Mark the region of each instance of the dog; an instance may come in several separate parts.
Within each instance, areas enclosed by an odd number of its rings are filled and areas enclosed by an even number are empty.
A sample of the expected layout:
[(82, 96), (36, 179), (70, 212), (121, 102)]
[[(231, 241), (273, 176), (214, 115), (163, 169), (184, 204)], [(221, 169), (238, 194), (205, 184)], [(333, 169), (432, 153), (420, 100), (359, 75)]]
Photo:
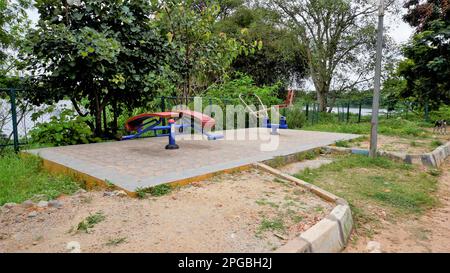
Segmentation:
[(445, 120), (437, 120), (435, 123), (433, 131), (433, 133), (435, 133), (437, 132), (441, 134), (447, 134), (447, 121)]

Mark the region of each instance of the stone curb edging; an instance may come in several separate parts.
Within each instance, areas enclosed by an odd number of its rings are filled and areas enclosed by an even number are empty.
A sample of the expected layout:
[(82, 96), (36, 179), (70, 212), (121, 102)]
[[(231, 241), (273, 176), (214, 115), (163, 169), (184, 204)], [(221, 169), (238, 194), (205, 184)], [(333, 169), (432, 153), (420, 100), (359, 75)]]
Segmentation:
[(304, 232), (275, 251), (277, 253), (333, 253), (340, 252), (346, 246), (353, 227), (353, 221), (350, 207), (346, 200), (338, 197), (331, 193), (297, 178), (284, 173), (265, 164), (261, 163), (255, 163), (256, 168), (266, 171), (283, 179), (291, 181), (315, 194), (324, 200), (335, 203), (335, 207), (329, 215)]
[[(409, 154), (394, 152), (388, 152), (380, 150), (378, 153), (381, 156), (385, 156), (395, 160), (399, 160), (405, 163), (410, 164), (417, 164), (422, 165), (427, 167), (431, 167), (438, 168), (450, 155), (450, 142), (436, 148), (433, 152), (422, 154)], [(325, 146), (324, 149), (331, 152), (340, 153), (366, 154), (368, 154), (368, 150), (364, 149), (359, 149), (339, 147), (329, 146)]]

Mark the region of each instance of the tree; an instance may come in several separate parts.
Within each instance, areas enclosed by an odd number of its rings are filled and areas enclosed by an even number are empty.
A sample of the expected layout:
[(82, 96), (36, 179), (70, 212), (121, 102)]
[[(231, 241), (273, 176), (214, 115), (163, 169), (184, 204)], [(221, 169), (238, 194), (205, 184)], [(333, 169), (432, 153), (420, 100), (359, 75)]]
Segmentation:
[(256, 42), (248, 45), (245, 40), (236, 38), (229, 37), (224, 33), (220, 33), (214, 32), (215, 26), (219, 17), (224, 15), (220, 13), (221, 9), (218, 3), (230, 1), (208, 1), (186, 0), (171, 0), (156, 3), (156, 9), (159, 11), (157, 17), (162, 30), (162, 34), (167, 36), (176, 54), (176, 59), (179, 61), (171, 66), (178, 76), (178, 89), (183, 97), (198, 94), (213, 82), (220, 82), (226, 74), (233, 61), (241, 54), (249, 54), (255, 52), (256, 48), (263, 45)]
[(256, 40), (261, 41), (263, 45), (262, 49), (251, 55), (241, 55), (234, 61), (232, 66), (234, 70), (250, 75), (254, 80), (257, 85), (272, 85), (278, 82), (282, 82), (285, 87), (292, 82), (299, 82), (305, 77), (306, 71), (306, 61), (304, 57), (304, 51), (300, 42), (295, 32), (289, 29), (279, 27), (280, 15), (276, 12), (260, 6), (248, 7), (242, 4), (227, 16), (224, 16), (217, 26), (217, 31), (224, 32), (233, 37), (238, 37), (242, 35), (242, 32), (246, 33), (245, 38), (248, 43)]
[(4, 77), (15, 69), (18, 64), (18, 61), (15, 55), (16, 54), (16, 50), (23, 40), (24, 33), (29, 26), (29, 21), (27, 15), (26, 10), (31, 5), (29, 0), (12, 1), (10, 0), (0, 0), (0, 81), (6, 81)]
[(352, 89), (361, 84), (368, 83), (372, 77), (376, 31), (375, 15), (377, 10), (375, 1), (349, 0), (271, 0), (272, 6), (283, 14), (287, 19), (285, 23), (296, 30), (301, 39), (302, 45), (305, 50), (310, 74), (315, 87), (321, 111), (325, 111), (329, 105), (328, 98), (331, 90), (339, 91)]
[(408, 1), (404, 6), (410, 10), (404, 19), (416, 28), (416, 33), (411, 42), (403, 50), (404, 55), (407, 59), (401, 62), (399, 66), (399, 73), (406, 79), (407, 83), (406, 87), (400, 95), (405, 98), (412, 100), (423, 107), (427, 104), (432, 108), (437, 108), (443, 103), (450, 104), (450, 46), (449, 42), (450, 38), (450, 3), (446, 1), (429, 0), (424, 2), (412, 1)]
[[(159, 30), (150, 17), (154, 14), (151, 4), (145, 0), (128, 1), (114, 0), (105, 3), (99, 0), (83, 0), (77, 5), (72, 5), (67, 1), (49, 0), (37, 0), (36, 4), (40, 17), (37, 27), (27, 35), (28, 41), (23, 50), (23, 59), (28, 61), (28, 69), (32, 75), (28, 97), (34, 104), (51, 103), (66, 98), (70, 99), (80, 116), (92, 116), (94, 121), (87, 121), (96, 136), (105, 135), (109, 129), (106, 120), (105, 110), (108, 106), (113, 112), (112, 132), (117, 131), (117, 119), (121, 107), (135, 107), (144, 105), (156, 95), (152, 89), (152, 82), (147, 79), (162, 71), (171, 53), (167, 37), (160, 37)], [(79, 104), (85, 100), (84, 106)]]
[(416, 0), (408, 0), (404, 3), (404, 7), (408, 10), (407, 14), (402, 18), (407, 22), (413, 27), (417, 28), (417, 32), (423, 31), (430, 27), (433, 21), (438, 20), (448, 20), (450, 15), (450, 2), (447, 0), (428, 0), (424, 1)]

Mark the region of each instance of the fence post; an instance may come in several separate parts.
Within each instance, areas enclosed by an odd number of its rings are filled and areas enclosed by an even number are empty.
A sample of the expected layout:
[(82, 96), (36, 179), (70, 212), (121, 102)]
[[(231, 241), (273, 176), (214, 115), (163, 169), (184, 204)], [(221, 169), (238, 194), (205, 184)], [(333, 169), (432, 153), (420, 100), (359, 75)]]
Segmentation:
[(213, 99), (209, 98), (209, 114), (210, 114), (213, 119), (214, 117), (212, 114), (212, 100)]
[(308, 120), (309, 116), (309, 102), (307, 102), (306, 105), (306, 120)]
[(429, 106), (428, 99), (425, 104), (425, 121), (427, 122), (431, 121), (429, 119)]
[(347, 107), (347, 123), (349, 123), (350, 117), (350, 102), (348, 102)]
[(320, 109), (320, 105), (318, 105), (317, 109), (317, 113), (316, 124), (318, 124), (320, 119), (320, 112), (321, 114)]
[[(165, 96), (162, 96), (161, 99), (161, 111), (164, 112), (166, 111), (166, 109)], [(167, 125), (166, 120), (167, 119), (163, 119), (162, 122), (162, 126), (166, 126)], [(163, 130), (163, 134), (169, 133), (168, 132), (167, 130)]]
[(359, 105), (358, 119), (358, 123), (362, 122), (361, 121), (362, 107), (362, 103), (360, 100)]
[(409, 105), (409, 104), (407, 101), (405, 104), (406, 106), (405, 119), (408, 119)]
[(13, 139), (14, 149), (16, 153), (19, 152), (19, 141), (17, 124), (17, 120), (16, 103), (16, 91), (14, 88), (10, 88), (10, 93), (11, 111), (12, 117), (13, 135)]

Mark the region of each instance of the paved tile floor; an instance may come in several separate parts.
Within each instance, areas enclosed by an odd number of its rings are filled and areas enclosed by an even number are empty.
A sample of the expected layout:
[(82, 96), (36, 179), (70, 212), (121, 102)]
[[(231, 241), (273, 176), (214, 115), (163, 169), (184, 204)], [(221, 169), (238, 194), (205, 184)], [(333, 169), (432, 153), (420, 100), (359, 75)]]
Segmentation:
[(43, 158), (63, 165), (103, 180), (107, 180), (122, 188), (131, 191), (141, 187), (148, 187), (192, 177), (213, 172), (241, 166), (281, 156), (292, 154), (331, 144), (339, 140), (347, 140), (358, 137), (357, 135), (291, 130), (280, 130), (280, 136), (271, 136), (268, 129), (251, 128), (226, 131), (224, 140), (209, 141), (198, 136), (194, 140), (191, 136), (183, 135), (177, 136), (177, 143), (181, 148), (177, 150), (165, 150), (165, 146), (168, 142), (167, 137), (142, 139), (126, 141), (37, 149), (27, 151)]

